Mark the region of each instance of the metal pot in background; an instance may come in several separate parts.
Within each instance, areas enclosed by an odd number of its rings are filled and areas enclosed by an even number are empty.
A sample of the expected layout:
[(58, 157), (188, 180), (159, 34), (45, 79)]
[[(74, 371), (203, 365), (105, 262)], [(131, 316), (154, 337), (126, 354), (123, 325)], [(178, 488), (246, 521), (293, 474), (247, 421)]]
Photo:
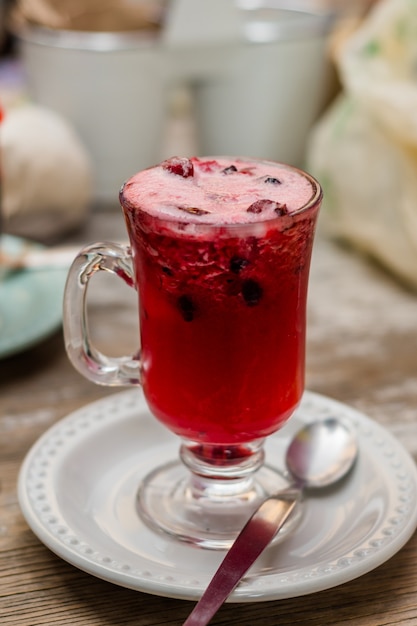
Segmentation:
[(159, 159), (160, 148), (166, 120), (167, 82), (164, 67), (164, 60), (156, 40), (140, 33), (113, 33), (62, 31), (29, 26), (19, 32), (20, 47), (30, 95), (35, 102), (52, 109), (64, 116), (75, 128), (91, 155), (95, 171), (95, 196), (97, 201), (116, 203), (118, 190), (125, 179), (139, 170), (150, 165)]
[(326, 48), (328, 34), (334, 22), (334, 14), (277, 7), (291, 3), (270, 2), (270, 7), (262, 6), (269, 3), (242, 3), (246, 6), (255, 4), (258, 8), (242, 10), (243, 20), (242, 25), (243, 41), (228, 50), (217, 76), (212, 76), (209, 81), (196, 81), (195, 90), (198, 139), (201, 150), (207, 154), (239, 154), (282, 161), (299, 166), (303, 164), (305, 146), (309, 131), (332, 95), (336, 81)]

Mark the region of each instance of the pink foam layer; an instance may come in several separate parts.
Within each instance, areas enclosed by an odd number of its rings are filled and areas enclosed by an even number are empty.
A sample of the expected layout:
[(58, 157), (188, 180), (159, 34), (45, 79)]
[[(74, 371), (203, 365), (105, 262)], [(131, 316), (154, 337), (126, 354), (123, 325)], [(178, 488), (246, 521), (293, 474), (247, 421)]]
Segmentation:
[[(285, 206), (285, 212), (292, 213), (300, 209), (310, 201), (316, 192), (310, 180), (297, 170), (276, 163), (224, 158), (208, 159), (199, 159), (191, 158), (194, 168), (194, 175), (185, 178), (169, 171), (160, 165), (139, 172), (126, 183), (123, 190), (123, 197), (130, 207), (136, 207), (155, 216), (168, 217), (195, 223), (240, 224), (263, 221), (277, 217), (276, 205)], [(266, 204), (260, 213), (247, 210), (257, 200), (271, 200), (270, 205)], [(238, 170), (227, 174), (223, 171), (232, 165)], [(270, 182), (271, 178), (280, 182)]]

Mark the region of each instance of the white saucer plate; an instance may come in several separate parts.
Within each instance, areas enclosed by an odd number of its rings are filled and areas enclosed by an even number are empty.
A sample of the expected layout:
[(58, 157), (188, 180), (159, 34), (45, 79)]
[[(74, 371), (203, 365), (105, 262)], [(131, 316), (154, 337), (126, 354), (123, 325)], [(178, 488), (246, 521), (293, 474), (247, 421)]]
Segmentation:
[[(206, 550), (176, 541), (151, 531), (138, 517), (135, 507), (136, 492), (141, 479), (157, 465), (178, 456), (179, 440), (163, 427), (150, 415), (140, 390), (134, 389), (115, 394), (72, 413), (48, 430), (34, 445), (25, 458), (19, 475), (18, 490), (20, 506), (31, 529), (45, 545), (67, 562), (95, 576), (125, 587), (162, 596), (195, 600), (203, 593), (225, 552)], [(300, 408), (284, 428), (269, 438), (266, 444), (267, 463), (278, 466), (292, 435), (304, 423), (334, 414), (350, 423), (358, 434), (360, 453), (352, 472), (338, 487), (307, 498), (300, 524), (287, 540), (269, 547), (253, 566), (229, 599), (233, 602), (264, 601), (298, 596), (320, 591), (347, 582), (372, 570), (393, 556), (409, 539), (417, 526), (417, 468), (410, 456), (388, 431), (361, 413), (326, 397), (306, 392)]]
[[(0, 358), (4, 358), (26, 350), (45, 339), (58, 329), (62, 322), (62, 305), (64, 288), (68, 269), (49, 268), (12, 271), (4, 271), (0, 266)], [(12, 256), (18, 256), (20, 251), (29, 246), (35, 249), (44, 247), (11, 235), (2, 235), (1, 242), (3, 250)]]

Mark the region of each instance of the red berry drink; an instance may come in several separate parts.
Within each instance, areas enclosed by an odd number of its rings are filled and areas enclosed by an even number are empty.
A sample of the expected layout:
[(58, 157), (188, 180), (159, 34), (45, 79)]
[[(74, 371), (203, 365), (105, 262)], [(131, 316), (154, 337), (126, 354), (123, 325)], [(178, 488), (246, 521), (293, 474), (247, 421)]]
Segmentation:
[(181, 437), (204, 444), (235, 446), (267, 436), (278, 429), (291, 415), (299, 402), (304, 388), (306, 300), (310, 259), (316, 219), (322, 194), (313, 179), (299, 170), (276, 163), (223, 157), (215, 159), (171, 159), (139, 173), (124, 184), (120, 196), (130, 235), (140, 303), (142, 384), (147, 401), (155, 416)]
[[(235, 158), (173, 158), (136, 174), (123, 185), (120, 195), (131, 246), (100, 242), (85, 247), (74, 259), (67, 279), (64, 303), (64, 329), (68, 355), (78, 370), (90, 380), (107, 385), (142, 385), (148, 405), (155, 416), (181, 439), (178, 462), (172, 459), (163, 439), (162, 446), (152, 437), (155, 454), (146, 456), (149, 473), (141, 478), (136, 495), (136, 511), (150, 528), (181, 540), (211, 549), (228, 548), (261, 502), (278, 490), (288, 487), (286, 476), (279, 472), (285, 461), (275, 454), (272, 462), (265, 463), (264, 439), (281, 427), (297, 407), (304, 389), (306, 303), (309, 269), (315, 225), (321, 199), (320, 185), (311, 177), (298, 169), (272, 162)], [(121, 277), (138, 291), (141, 355), (115, 359), (101, 354), (91, 342), (86, 316), (86, 292), (90, 279), (102, 269)], [(280, 538), (291, 532), (300, 516), (295, 513), (279, 533)]]

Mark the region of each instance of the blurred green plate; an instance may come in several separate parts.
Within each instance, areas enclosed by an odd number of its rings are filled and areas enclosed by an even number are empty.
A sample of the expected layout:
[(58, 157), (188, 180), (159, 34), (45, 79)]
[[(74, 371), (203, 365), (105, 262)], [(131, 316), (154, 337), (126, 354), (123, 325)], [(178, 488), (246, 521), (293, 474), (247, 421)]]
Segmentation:
[[(68, 270), (61, 267), (24, 270), (6, 272), (0, 270), (0, 359), (23, 351), (42, 341), (57, 330), (61, 325), (64, 287)], [(35, 245), (23, 239), (7, 235), (1, 235), (1, 247), (9, 254), (16, 255), (23, 246)]]

